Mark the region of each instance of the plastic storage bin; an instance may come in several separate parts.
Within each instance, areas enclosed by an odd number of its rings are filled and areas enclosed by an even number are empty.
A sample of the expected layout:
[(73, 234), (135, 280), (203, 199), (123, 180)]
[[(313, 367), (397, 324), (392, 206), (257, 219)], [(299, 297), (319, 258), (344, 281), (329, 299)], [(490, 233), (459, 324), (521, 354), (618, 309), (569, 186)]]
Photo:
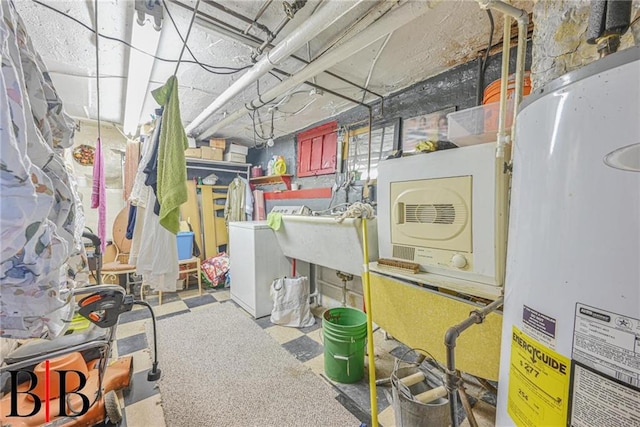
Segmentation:
[[(499, 102), (496, 102), (475, 107), (448, 114), (448, 140), (459, 146), (465, 146), (496, 141), (497, 137), (499, 118)], [(513, 100), (507, 101), (506, 128), (507, 133), (510, 134), (513, 117)]]
[(178, 232), (177, 237), (177, 241), (178, 259), (183, 260), (192, 258), (194, 232)]

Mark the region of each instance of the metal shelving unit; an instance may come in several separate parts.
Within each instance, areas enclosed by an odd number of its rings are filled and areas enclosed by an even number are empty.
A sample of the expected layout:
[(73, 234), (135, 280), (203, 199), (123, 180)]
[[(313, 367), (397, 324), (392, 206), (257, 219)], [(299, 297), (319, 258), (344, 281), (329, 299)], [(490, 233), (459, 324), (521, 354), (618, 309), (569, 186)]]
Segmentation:
[(248, 180), (250, 179), (250, 170), (251, 166), (250, 164), (211, 160), (199, 158), (186, 158), (187, 169), (204, 170), (208, 171), (241, 174)]

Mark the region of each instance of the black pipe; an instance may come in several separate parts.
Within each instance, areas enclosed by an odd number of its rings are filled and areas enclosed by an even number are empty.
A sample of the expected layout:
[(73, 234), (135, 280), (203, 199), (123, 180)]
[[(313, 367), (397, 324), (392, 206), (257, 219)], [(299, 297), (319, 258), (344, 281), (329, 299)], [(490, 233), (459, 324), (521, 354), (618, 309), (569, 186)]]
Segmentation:
[(253, 20), (235, 11), (228, 8), (227, 7), (212, 0), (202, 0), (203, 2), (232, 16), (246, 23), (254, 25), (262, 31), (266, 33), (270, 38), (273, 34), (268, 27)]
[(152, 320), (153, 336), (154, 358), (151, 370), (148, 371), (147, 377), (147, 381), (157, 381), (161, 375), (161, 371), (158, 367), (157, 346), (157, 337), (156, 320), (155, 315), (151, 306), (148, 302), (136, 300), (133, 304), (145, 306), (150, 312)]
[(292, 5), (284, 1), (285, 16), (278, 25), (274, 32), (268, 35), (267, 39), (252, 53), (251, 58), (254, 61), (256, 61), (258, 56), (262, 54), (262, 53), (278, 35), (284, 28), (294, 17), (299, 10), (305, 6), (307, 0), (295, 0)]
[(504, 303), (504, 298), (501, 297), (481, 309), (472, 311), (468, 317), (460, 323), (451, 327), (445, 332), (444, 343), (446, 347), (446, 358), (447, 370), (445, 378), (445, 384), (448, 394), (451, 423), (451, 427), (457, 427), (457, 395), (456, 395), (460, 380), (456, 372), (455, 361), (455, 348), (457, 339), (461, 333), (473, 325), (482, 323), (488, 314), (499, 308)]
[[(304, 83), (312, 87), (326, 92), (330, 94), (340, 98), (368, 108), (372, 108), (368, 104), (362, 103), (362, 102), (341, 94), (309, 81), (305, 81)], [(278, 73), (287, 77), (292, 77), (292, 74), (282, 70), (275, 68), (272, 70)], [(254, 106), (252, 101), (250, 104), (252, 108), (248, 108), (251, 109), (259, 108), (262, 106)]]
[(479, 63), (478, 66), (478, 77), (476, 99), (476, 105), (482, 105), (483, 101), (483, 96), (486, 70), (488, 65), (489, 53), (491, 49), (493, 42), (493, 35), (495, 28), (493, 16), (490, 9), (486, 10), (489, 19), (490, 25), (490, 32), (488, 44), (485, 52), (483, 57), (478, 58)]

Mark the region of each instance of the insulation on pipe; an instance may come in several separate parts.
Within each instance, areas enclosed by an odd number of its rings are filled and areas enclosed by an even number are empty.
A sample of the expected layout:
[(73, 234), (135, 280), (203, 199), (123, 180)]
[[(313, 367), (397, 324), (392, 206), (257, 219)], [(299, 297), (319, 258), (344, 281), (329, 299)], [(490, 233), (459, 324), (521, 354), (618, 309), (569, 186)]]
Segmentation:
[(300, 26), (295, 29), (250, 69), (220, 95), (185, 128), (187, 134), (196, 137), (200, 135), (201, 127), (207, 119), (250, 85), (273, 69), (276, 65), (290, 56), (329, 26), (348, 13), (365, 0), (359, 0), (354, 2), (328, 2), (315, 14), (308, 19)]
[[(365, 48), (381, 38), (401, 27), (418, 18), (432, 8), (430, 2), (414, 0), (416, 1), (409, 1), (390, 11), (372, 24), (340, 45), (330, 50), (295, 74), (261, 95), (261, 99), (272, 99), (282, 95), (295, 88), (310, 78), (315, 76)], [(208, 137), (246, 115), (246, 111), (260, 107), (262, 103), (260, 98), (256, 98), (245, 106), (225, 117), (225, 118), (196, 136), (197, 137)]]

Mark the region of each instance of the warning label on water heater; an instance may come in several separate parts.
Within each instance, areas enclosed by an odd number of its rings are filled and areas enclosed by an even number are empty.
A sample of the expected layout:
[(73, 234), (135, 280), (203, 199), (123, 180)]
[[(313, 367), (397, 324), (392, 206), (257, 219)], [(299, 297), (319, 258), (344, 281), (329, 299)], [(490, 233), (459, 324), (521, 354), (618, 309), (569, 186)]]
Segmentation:
[(569, 359), (542, 344), (513, 326), (512, 335), (507, 410), (517, 427), (560, 426), (566, 425), (568, 408), (570, 370), (571, 366)]
[(612, 426), (640, 426), (640, 391), (620, 381), (615, 380), (579, 363), (574, 362), (573, 369), (572, 397), (571, 402), (571, 427)]
[(556, 346), (556, 335), (557, 323), (556, 319), (546, 315), (526, 305), (523, 305), (523, 319), (522, 328), (524, 332), (545, 344), (554, 350)]
[(578, 303), (576, 307), (572, 358), (577, 361), (609, 376), (635, 387), (640, 387), (640, 320)]

